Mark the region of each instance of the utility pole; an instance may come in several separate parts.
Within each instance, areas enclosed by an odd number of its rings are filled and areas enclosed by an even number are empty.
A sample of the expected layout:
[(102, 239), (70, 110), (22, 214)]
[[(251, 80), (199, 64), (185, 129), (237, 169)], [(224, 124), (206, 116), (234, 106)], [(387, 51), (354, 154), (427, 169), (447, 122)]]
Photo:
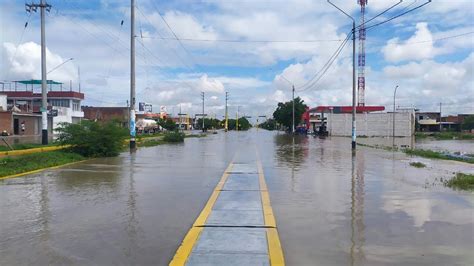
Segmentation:
[(41, 0), (39, 4), (25, 4), (26, 12), (36, 12), (38, 7), (40, 8), (41, 26), (41, 75), (42, 81), (41, 85), (42, 91), (42, 104), (41, 108), (42, 120), (42, 144), (47, 146), (48, 142), (48, 130), (47, 107), (48, 107), (47, 100), (47, 80), (46, 57), (46, 51), (45, 28), (45, 11), (50, 11), (51, 5), (47, 4), (45, 0)]
[(81, 81), (80, 72), (80, 68), (78, 65), (78, 89), (80, 93), (81, 91)]
[(295, 92), (295, 88), (293, 84), (292, 87), (292, 132), (294, 135), (295, 131), (295, 100), (294, 96)]
[(130, 64), (131, 68), (130, 79), (130, 147), (131, 151), (136, 150), (136, 141), (135, 136), (136, 138), (135, 111), (135, 54), (135, 0), (131, 0), (131, 45)]
[(237, 106), (236, 121), (236, 131), (238, 131), (239, 123), (239, 110), (240, 106)]
[(204, 130), (205, 125), (204, 121), (205, 115), (205, 92), (201, 92), (202, 102), (202, 130), (204, 133), (205, 128)]
[(442, 119), (442, 104), (440, 101), (439, 106), (440, 112), (439, 110), (440, 116), (440, 124), (438, 125), (440, 125), (439, 129), (441, 133), (442, 129), (442, 123), (441, 125)]
[(395, 121), (396, 109), (395, 104), (396, 106), (396, 96), (397, 88), (399, 87), (397, 84), (394, 90), (393, 103), (393, 116), (392, 133), (393, 145), (391, 146), (395, 147)]
[(228, 98), (229, 92), (226, 92), (225, 101), (225, 132), (229, 131), (228, 130)]
[(356, 147), (356, 77), (355, 56), (355, 37), (356, 39), (355, 32), (356, 27), (355, 24), (355, 19), (344, 11), (338, 7), (329, 0), (327, 2), (333, 6), (352, 20), (352, 29), (353, 51), (353, 71), (352, 102), (352, 150), (355, 151)]

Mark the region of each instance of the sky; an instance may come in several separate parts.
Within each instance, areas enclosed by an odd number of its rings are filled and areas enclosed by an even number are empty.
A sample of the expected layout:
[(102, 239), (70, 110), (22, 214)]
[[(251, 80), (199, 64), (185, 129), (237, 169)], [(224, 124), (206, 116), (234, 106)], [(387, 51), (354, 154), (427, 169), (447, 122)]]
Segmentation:
[[(352, 40), (348, 41), (330, 66), (324, 71), (326, 64), (344, 42), (351, 29), (351, 20), (324, 0), (184, 0), (168, 1), (136, 0), (136, 78), (137, 102), (151, 103), (157, 112), (162, 105), (170, 113), (202, 113), (201, 91), (205, 92), (206, 113), (221, 119), (225, 109), (225, 92), (229, 92), (229, 114), (234, 116), (239, 105), (241, 114), (249, 116), (271, 116), (278, 102), (291, 100), (291, 85), (295, 86), (295, 95), (301, 97), (308, 106), (329, 105), (350, 105), (352, 101)], [(424, 7), (388, 22), (367, 30), (366, 51), (366, 105), (383, 105), (390, 111), (393, 107), (393, 89), (398, 85), (396, 107), (415, 107), (423, 111), (439, 111), (441, 105), (443, 114), (474, 113), (474, 0), (434, 0)], [(130, 0), (48, 0), (52, 7), (46, 17), (47, 70), (51, 70), (69, 58), (73, 59), (50, 73), (47, 78), (70, 84), (77, 90), (80, 70), (81, 89), (85, 94), (84, 105), (103, 106), (126, 106), (130, 93)], [(0, 80), (41, 79), (40, 51), (40, 13), (26, 13), (24, 0), (0, 0)], [(426, 2), (426, 0), (405, 0), (396, 7), (371, 21), (367, 26), (376, 24)], [(398, 2), (397, 0), (369, 0), (366, 17), (371, 18)], [(335, 4), (354, 17), (359, 25), (360, 7), (355, 0), (332, 0)]]

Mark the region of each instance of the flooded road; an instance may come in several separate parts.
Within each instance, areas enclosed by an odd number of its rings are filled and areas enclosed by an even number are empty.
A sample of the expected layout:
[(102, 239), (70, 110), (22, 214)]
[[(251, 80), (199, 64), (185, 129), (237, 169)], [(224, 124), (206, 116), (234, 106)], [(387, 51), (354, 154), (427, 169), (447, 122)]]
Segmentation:
[[(167, 265), (190, 227), (202, 209), (229, 162), (252, 156), (257, 148), (264, 171), (287, 265), (469, 265), (474, 263), (474, 197), (472, 193), (455, 191), (443, 186), (439, 180), (452, 176), (455, 171), (474, 173), (472, 164), (407, 157), (403, 154), (359, 146), (356, 156), (350, 152), (350, 138), (336, 138), (290, 137), (281, 133), (253, 130), (248, 132), (233, 132), (188, 139), (182, 145), (164, 145), (140, 149), (133, 155), (125, 153), (116, 158), (96, 159), (67, 167), (24, 177), (0, 181), (0, 265), (131, 265)], [(428, 168), (419, 169), (408, 165), (414, 160), (426, 163)]]

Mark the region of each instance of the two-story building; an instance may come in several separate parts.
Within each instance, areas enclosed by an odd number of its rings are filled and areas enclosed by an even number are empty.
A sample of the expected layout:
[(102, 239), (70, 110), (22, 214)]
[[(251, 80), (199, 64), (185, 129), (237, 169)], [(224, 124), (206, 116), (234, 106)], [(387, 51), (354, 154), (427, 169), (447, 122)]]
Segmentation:
[[(10, 135), (36, 135), (41, 133), (41, 113), (40, 109), (42, 105), (41, 80), (23, 80), (21, 81), (15, 81), (8, 83), (3, 83), (0, 92), (3, 104), (0, 107), (0, 131), (5, 131)], [(47, 93), (48, 111), (48, 129), (50, 129), (50, 133), (54, 133), (54, 129), (58, 128), (61, 122), (74, 123), (78, 122), (85, 116), (81, 109), (81, 103), (84, 99), (84, 94), (80, 92), (71, 90), (73, 88), (64, 89), (62, 83), (50, 80), (47, 81), (48, 89)]]

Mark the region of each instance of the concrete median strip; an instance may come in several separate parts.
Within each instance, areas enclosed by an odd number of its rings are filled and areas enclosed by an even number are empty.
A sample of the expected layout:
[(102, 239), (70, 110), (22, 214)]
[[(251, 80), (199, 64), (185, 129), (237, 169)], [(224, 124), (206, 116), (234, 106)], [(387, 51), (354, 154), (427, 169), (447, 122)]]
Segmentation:
[(284, 265), (284, 258), (271, 206), (261, 163), (259, 161), (248, 163), (230, 163), (207, 203), (178, 249), (170, 265)]

